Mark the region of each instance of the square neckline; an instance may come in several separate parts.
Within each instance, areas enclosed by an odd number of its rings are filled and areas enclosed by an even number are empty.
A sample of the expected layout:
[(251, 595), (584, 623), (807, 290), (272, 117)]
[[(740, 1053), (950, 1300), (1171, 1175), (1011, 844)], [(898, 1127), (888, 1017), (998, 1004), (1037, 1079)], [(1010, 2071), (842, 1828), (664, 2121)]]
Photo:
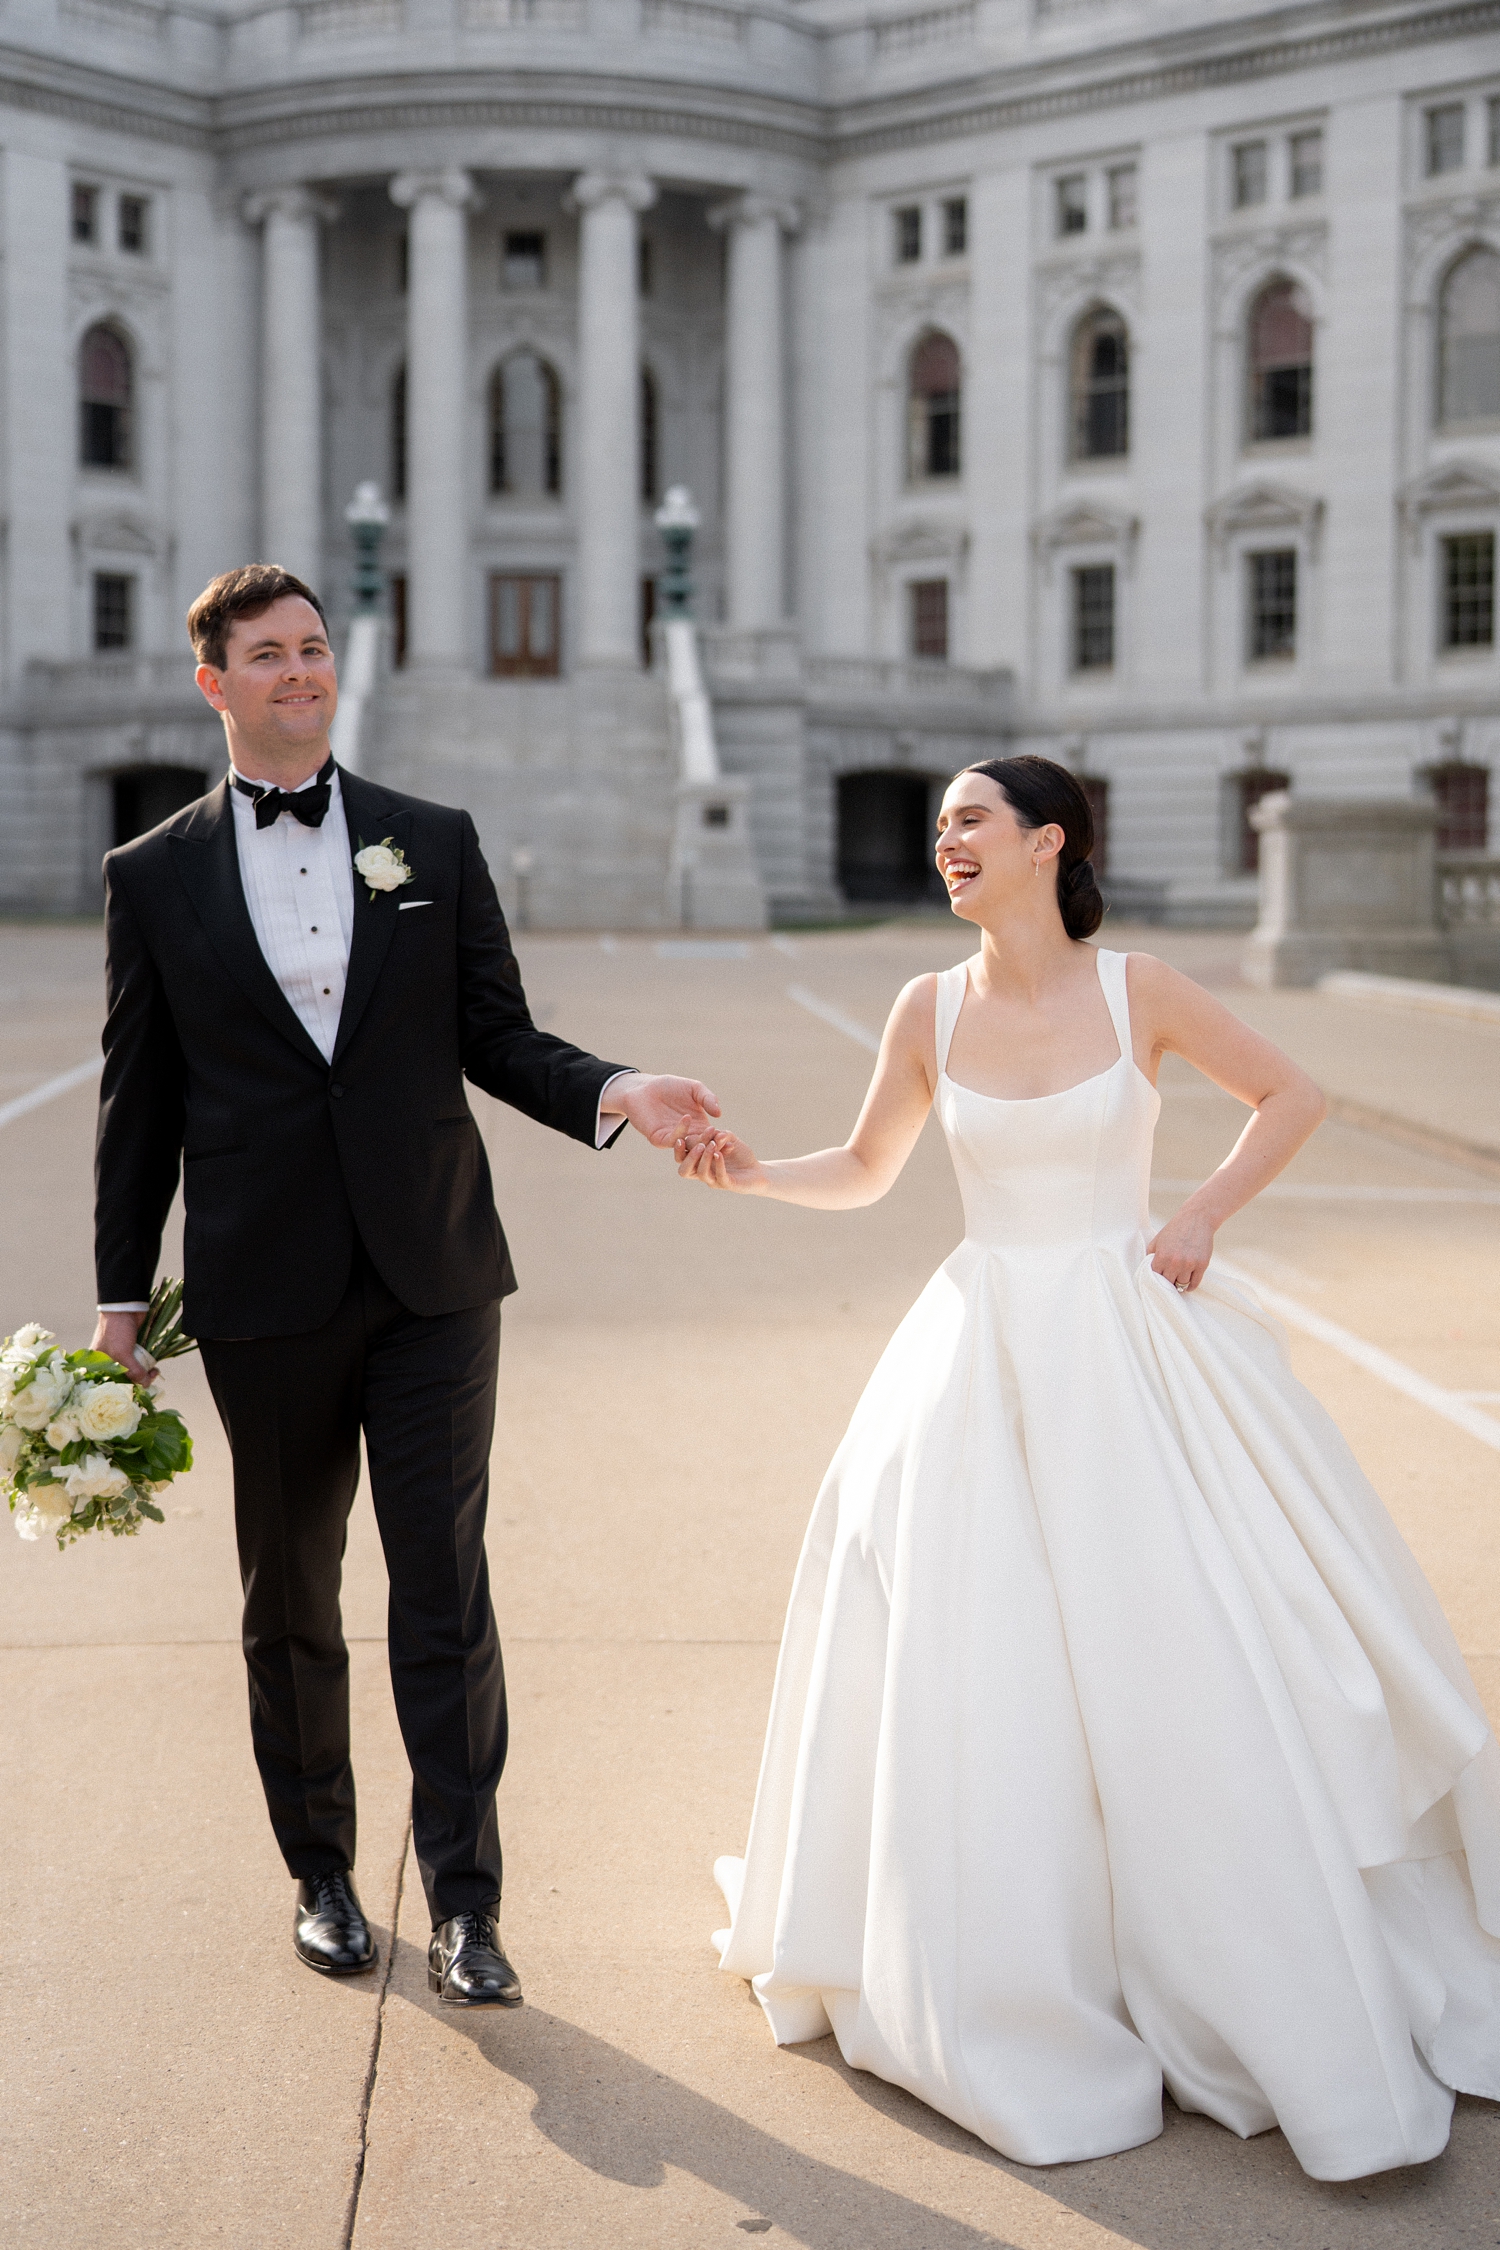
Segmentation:
[(961, 964), (964, 978), (963, 993), (949, 1031), (943, 1060), (938, 1069), (939, 1084), (944, 1081), (955, 1091), (998, 1106), (1018, 1107), (1059, 1100), (1113, 1076), (1124, 1064), (1129, 1063), (1154, 1097), (1159, 1092), (1134, 1061), (1124, 964), (1129, 956), (1120, 955), (1122, 994), (1126, 1036), (1122, 1037), (1121, 1028), (1103, 976), (1103, 958), (1109, 949), (1094, 947), (1096, 974), (1120, 1051), (1112, 1064), (1065, 1088), (1037, 1096), (1009, 1097), (987, 1095), (953, 1078), (947, 1070), (947, 1056), (964, 1002), (970, 991), (971, 956)]

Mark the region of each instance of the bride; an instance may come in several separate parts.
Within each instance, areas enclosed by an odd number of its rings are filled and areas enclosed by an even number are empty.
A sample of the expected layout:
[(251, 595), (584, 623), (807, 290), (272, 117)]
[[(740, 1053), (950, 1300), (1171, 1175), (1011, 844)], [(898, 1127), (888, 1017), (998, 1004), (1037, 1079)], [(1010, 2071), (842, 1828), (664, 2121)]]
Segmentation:
[[(891, 1188), (935, 1102), (962, 1189), (967, 1232), (896, 1332), (862, 1398), (816, 1503), (792, 1590), (746, 1854), (715, 1868), (733, 1919), (718, 1941), (724, 1969), (751, 1980), (779, 2044), (835, 2034), (846, 2061), (904, 2087), (1018, 2162), (1044, 2164), (1104, 2156), (1161, 2132), (1161, 2090), (1246, 2137), (1279, 2124), (1308, 2174), (1338, 2180), (1433, 2158), (1446, 2144), (1455, 2089), (1500, 2099), (1500, 1755), (1438, 1602), (1330, 1419), (1289, 1373), (1280, 1332), (1253, 1299), (1212, 1273), (1214, 1230), (1281, 1170), (1324, 1114), (1313, 1082), (1205, 992), (1155, 958), (1088, 946), (1101, 919), (1086, 798), (1063, 767), (1020, 756), (965, 769), (945, 794), (936, 854), (956, 915), (979, 926), (980, 952), (899, 994), (855, 1133), (844, 1147), (771, 1163), (722, 1130), (677, 1147), (681, 1174), (713, 1187), (831, 1210), (868, 1205)], [(1147, 1203), (1159, 1064), (1170, 1051), (1254, 1110), (1231, 1156), (1152, 1238)]]

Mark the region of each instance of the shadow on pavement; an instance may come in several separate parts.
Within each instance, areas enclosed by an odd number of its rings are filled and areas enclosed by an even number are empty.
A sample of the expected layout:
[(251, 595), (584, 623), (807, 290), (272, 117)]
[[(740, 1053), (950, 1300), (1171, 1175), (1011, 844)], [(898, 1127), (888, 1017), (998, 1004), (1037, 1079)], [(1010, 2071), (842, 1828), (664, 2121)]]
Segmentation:
[(877, 2246), (921, 2244), (921, 2250), (1012, 2250), (1003, 2239), (806, 2154), (654, 2069), (618, 2047), (538, 2008), (516, 2011), (442, 2010), (443, 2027), (465, 2035), (497, 2072), (532, 2089), (534, 2125), (555, 2147), (595, 2174), (635, 2189), (662, 2186), (668, 2165), (692, 2175), (811, 2250), (877, 2250)]

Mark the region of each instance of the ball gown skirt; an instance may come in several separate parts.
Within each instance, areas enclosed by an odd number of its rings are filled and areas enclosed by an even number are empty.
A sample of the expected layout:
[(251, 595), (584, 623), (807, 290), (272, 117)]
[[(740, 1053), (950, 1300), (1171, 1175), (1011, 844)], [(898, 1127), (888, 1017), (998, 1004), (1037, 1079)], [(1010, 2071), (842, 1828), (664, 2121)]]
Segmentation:
[(1250, 1296), (1214, 1275), (1185, 1297), (1149, 1268), (1147, 1199), (1158, 1096), (1132, 1059), (1124, 956), (1100, 950), (1097, 965), (1121, 1051), (1112, 1068), (1060, 1094), (1017, 1102), (980, 1096), (945, 1075), (968, 967), (938, 978), (938, 1110), (962, 1189), (967, 1232), (898, 1329), (866, 1389), (819, 1495), (794, 1580), (745, 1859), (717, 1863), (733, 1922), (717, 1939), (725, 1970), (751, 1980), (779, 2044), (835, 2035), (846, 2061), (905, 2088), (1011, 2158), (1033, 2165), (1092, 2158), (1143, 2143), (1161, 2132), (1161, 2092), (1247, 2136), (1279, 2124), (1307, 2173), (1336, 2180), (1431, 2158), (1446, 2145), (1454, 2088), (1500, 2100), (1500, 1753), (1437, 1599), (1329, 1417), (1290, 1374), (1280, 1330)]

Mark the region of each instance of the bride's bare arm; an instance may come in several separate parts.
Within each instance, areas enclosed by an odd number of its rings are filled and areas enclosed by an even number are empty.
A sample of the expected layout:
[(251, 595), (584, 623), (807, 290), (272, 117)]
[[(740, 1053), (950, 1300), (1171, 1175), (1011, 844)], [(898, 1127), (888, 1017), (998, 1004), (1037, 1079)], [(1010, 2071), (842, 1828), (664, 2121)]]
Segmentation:
[(832, 1210), (859, 1208), (879, 1200), (895, 1182), (918, 1138), (932, 1100), (936, 978), (930, 975), (915, 980), (900, 993), (885, 1028), (875, 1070), (853, 1133), (844, 1145), (793, 1158), (761, 1161), (739, 1137), (724, 1131), (710, 1132), (695, 1144), (677, 1143), (679, 1176), (716, 1188), (760, 1195), (808, 1207)]
[(1253, 1111), (1231, 1153), (1153, 1239), (1153, 1268), (1182, 1289), (1194, 1288), (1209, 1264), (1216, 1229), (1280, 1173), (1326, 1115), (1326, 1099), (1313, 1080), (1272, 1043), (1246, 1025), (1204, 989), (1153, 956), (1132, 953), (1128, 963), (1129, 995), (1138, 1056), (1147, 1048), (1152, 1080), (1163, 1054), (1176, 1053)]

